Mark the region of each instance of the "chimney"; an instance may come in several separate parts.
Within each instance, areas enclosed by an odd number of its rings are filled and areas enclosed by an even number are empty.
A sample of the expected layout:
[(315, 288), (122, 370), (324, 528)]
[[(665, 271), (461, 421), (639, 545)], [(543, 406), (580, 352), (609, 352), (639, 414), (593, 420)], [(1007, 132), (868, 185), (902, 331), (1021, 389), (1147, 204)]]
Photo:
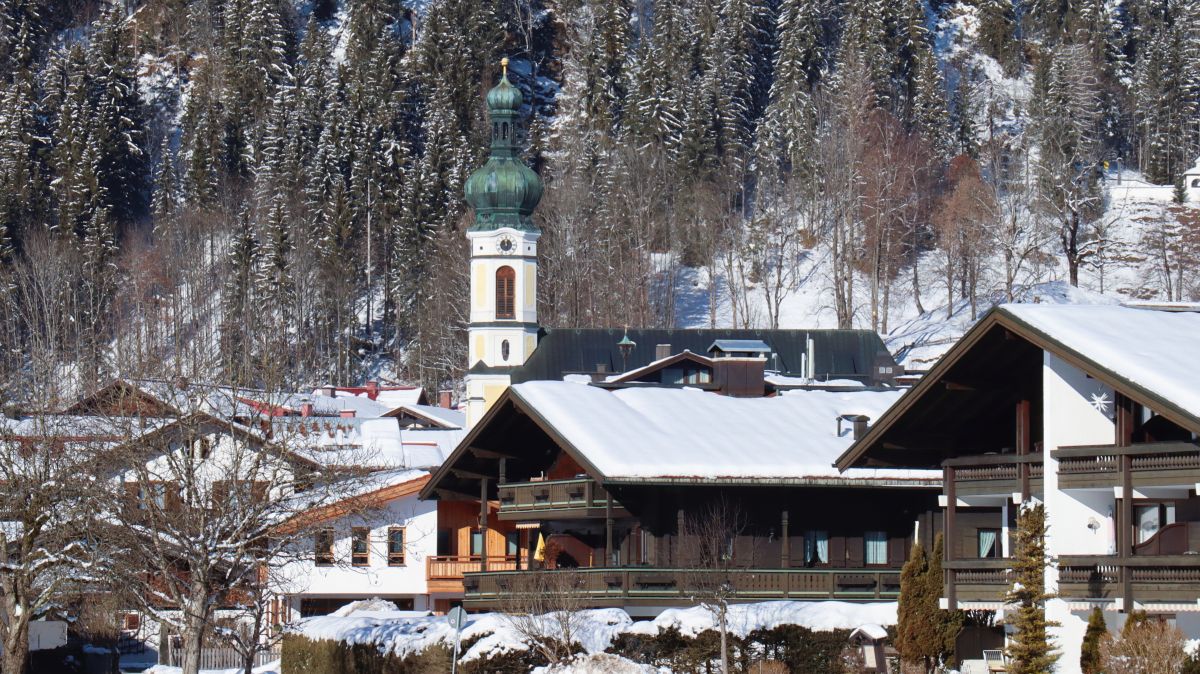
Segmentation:
[(656, 344), (655, 351), (655, 360), (662, 360), (671, 356), (671, 344)]
[(605, 363), (596, 363), (596, 373), (608, 373), (608, 365)]
[(764, 378), (766, 359), (759, 357), (725, 357), (713, 359), (714, 378), (718, 393), (734, 397), (761, 397), (765, 395), (765, 382)]
[(356, 411), (351, 409), (344, 409), (339, 411), (339, 418), (355, 418), (356, 414)]
[(448, 390), (440, 390), (438, 393), (438, 406), (447, 409), (453, 409), (452, 391)]
[(314, 406), (312, 402), (303, 402), (300, 407), (300, 413), (302, 417), (312, 417), (314, 410)]
[(325, 385), (316, 390), (316, 394), (324, 397), (328, 397), (333, 398), (336, 394), (336, 388), (332, 385)]
[(379, 392), (379, 386), (377, 381), (372, 380), (366, 382), (365, 386), (367, 397), (371, 400), (376, 400)]
[(851, 418), (853, 434), (853, 439), (856, 441), (860, 439), (866, 434), (870, 417), (863, 415), (856, 415)]

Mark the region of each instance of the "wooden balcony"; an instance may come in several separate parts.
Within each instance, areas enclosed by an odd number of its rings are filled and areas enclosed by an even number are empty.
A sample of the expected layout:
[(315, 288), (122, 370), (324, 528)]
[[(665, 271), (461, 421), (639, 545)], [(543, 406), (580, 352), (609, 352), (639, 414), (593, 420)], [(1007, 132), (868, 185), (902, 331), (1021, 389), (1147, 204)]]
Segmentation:
[(729, 582), (734, 601), (760, 601), (778, 599), (836, 599), (846, 601), (870, 601), (893, 600), (899, 596), (900, 575), (898, 569), (737, 569), (728, 571), (639, 568), (583, 568), (566, 570), (469, 573), (464, 580), (465, 606), (474, 609), (499, 609), (507, 598), (538, 587), (536, 574), (558, 574), (557, 578), (545, 579), (555, 587), (573, 587), (572, 591), (584, 596), (586, 605), (594, 607), (617, 607), (633, 605), (689, 605), (695, 595)]
[(953, 595), (957, 602), (1000, 602), (1011, 584), (1010, 575), (1010, 566), (1011, 560), (1003, 558), (989, 558), (987, 559), (970, 559), (947, 561), (943, 563), (948, 585), (947, 596)]
[[(608, 512), (610, 496), (606, 490), (590, 478), (498, 484), (499, 516), (501, 520), (605, 518)], [(614, 501), (611, 505), (612, 517), (626, 517), (629, 513)]]
[[(426, 560), (426, 576), (429, 592), (461, 592), (463, 588), (462, 583), (465, 574), (481, 571), (481, 560), (479, 556), (428, 556)], [(487, 564), (489, 570), (509, 571), (517, 569), (517, 559), (511, 556), (489, 556)]]
[(1030, 493), (1041, 493), (1043, 489), (1043, 454), (1039, 452), (1024, 455), (1004, 454), (991, 454), (953, 458), (945, 461), (942, 466), (952, 470), (955, 494), (959, 496), (982, 495), (1009, 495), (1022, 491), (1023, 471), (1027, 471)]
[(1193, 604), (1200, 600), (1200, 555), (1161, 555), (1157, 556), (1138, 556), (1123, 558), (1112, 556), (1062, 556), (1059, 561), (1059, 596), (1069, 599), (1112, 599), (1129, 596), (1136, 602), (1183, 603)]
[(1058, 462), (1058, 480), (1060, 489), (1083, 488), (1108, 488), (1122, 485), (1122, 467), (1127, 466), (1134, 486), (1192, 486), (1200, 481), (1200, 444), (1185, 442), (1157, 442), (1124, 446), (1108, 445), (1065, 447), (1052, 451), (1052, 455)]

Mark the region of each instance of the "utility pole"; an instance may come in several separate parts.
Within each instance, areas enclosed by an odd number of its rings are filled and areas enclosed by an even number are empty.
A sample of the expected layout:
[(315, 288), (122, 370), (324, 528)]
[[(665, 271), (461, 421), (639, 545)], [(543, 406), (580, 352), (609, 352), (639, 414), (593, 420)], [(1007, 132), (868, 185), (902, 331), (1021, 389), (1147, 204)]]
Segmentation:
[(366, 324), (368, 338), (372, 337), (372, 315), (373, 295), (372, 272), (373, 265), (372, 250), (372, 213), (371, 192), (372, 180), (368, 176), (367, 185), (367, 266), (366, 272), (367, 276), (367, 291)]

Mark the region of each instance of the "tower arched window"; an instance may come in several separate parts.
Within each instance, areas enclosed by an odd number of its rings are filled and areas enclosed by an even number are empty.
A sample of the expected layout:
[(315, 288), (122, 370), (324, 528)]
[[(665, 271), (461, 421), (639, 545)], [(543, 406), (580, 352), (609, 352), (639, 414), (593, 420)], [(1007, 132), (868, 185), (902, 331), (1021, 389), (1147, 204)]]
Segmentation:
[(503, 266), (496, 271), (496, 319), (515, 319), (515, 272), (513, 268), (508, 266)]

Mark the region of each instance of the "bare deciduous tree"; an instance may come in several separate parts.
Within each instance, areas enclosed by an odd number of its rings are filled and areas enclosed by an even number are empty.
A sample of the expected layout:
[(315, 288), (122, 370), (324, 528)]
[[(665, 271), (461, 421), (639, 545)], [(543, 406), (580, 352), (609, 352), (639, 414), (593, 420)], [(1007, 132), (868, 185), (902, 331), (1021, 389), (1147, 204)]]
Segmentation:
[(584, 610), (587, 605), (587, 596), (584, 587), (585, 578), (579, 573), (571, 570), (542, 570), (519, 573), (508, 577), (509, 584), (502, 601), (504, 618), (526, 643), (552, 663), (564, 662), (578, 652), (584, 625)]
[(738, 567), (753, 566), (754, 549), (738, 550), (739, 539), (746, 531), (750, 523), (748, 515), (735, 503), (722, 498), (708, 504), (683, 520), (683, 558), (689, 562), (689, 568), (681, 574), (683, 588), (693, 601), (710, 612), (716, 623), (720, 639), (721, 672), (729, 674), (728, 633), (728, 618), (730, 603), (737, 593)]

